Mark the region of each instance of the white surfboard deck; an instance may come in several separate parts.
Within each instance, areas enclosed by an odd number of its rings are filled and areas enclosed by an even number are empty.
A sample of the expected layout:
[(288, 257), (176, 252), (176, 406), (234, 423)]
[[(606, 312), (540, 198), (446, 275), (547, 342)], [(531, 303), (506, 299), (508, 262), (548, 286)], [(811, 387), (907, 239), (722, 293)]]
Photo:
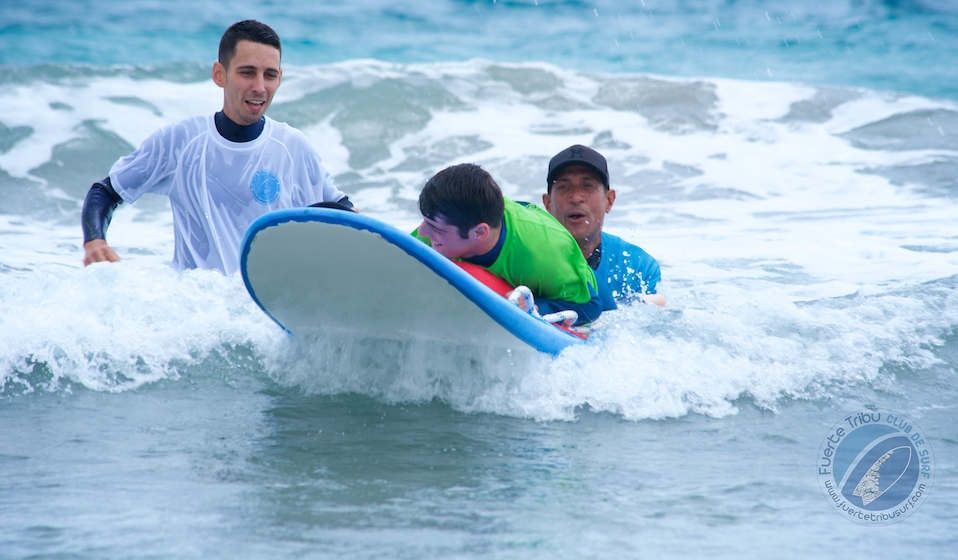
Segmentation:
[(245, 284), (254, 301), (283, 328), (294, 334), (353, 333), (358, 337), (427, 340), (484, 347), (520, 350), (533, 349), (553, 355), (584, 340), (527, 314), (425, 244), (408, 234), (373, 218), (351, 212), (324, 208), (296, 208), (273, 211), (257, 219), (248, 229), (243, 242), (240, 265)]

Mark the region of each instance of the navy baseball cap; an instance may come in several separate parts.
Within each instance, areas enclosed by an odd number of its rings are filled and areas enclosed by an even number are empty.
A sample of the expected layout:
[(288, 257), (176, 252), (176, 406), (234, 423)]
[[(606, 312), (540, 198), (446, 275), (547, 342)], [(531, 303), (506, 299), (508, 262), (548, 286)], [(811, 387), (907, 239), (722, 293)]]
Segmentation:
[(609, 174), (606, 159), (596, 151), (585, 146), (579, 145), (574, 145), (559, 153), (550, 160), (547, 180), (547, 192), (551, 192), (551, 187), (554, 180), (561, 170), (567, 166), (577, 164), (584, 165), (593, 169), (602, 179), (606, 188), (610, 186), (609, 179)]

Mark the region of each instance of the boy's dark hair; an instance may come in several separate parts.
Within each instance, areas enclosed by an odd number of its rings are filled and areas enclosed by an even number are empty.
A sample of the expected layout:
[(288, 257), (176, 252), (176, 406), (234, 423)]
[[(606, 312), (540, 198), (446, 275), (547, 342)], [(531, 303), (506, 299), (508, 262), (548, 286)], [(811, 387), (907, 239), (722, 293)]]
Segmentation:
[(229, 64), (236, 53), (236, 46), (239, 41), (245, 40), (274, 47), (282, 53), (282, 49), (279, 36), (274, 30), (265, 24), (254, 20), (245, 20), (233, 24), (223, 34), (219, 47), (218, 60), (224, 67), (229, 68)]
[(446, 168), (428, 180), (419, 197), (419, 208), (423, 216), (434, 220), (438, 215), (448, 224), (456, 226), (461, 239), (468, 238), (468, 231), (480, 223), (486, 223), (493, 229), (501, 224), (504, 212), (504, 201), (500, 188), (488, 172), (474, 164), (461, 164)]

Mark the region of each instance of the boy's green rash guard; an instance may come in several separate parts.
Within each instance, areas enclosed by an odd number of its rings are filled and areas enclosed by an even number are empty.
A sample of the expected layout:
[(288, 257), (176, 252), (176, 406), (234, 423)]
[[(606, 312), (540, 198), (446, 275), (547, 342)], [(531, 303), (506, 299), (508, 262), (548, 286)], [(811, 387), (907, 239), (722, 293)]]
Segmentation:
[[(506, 234), (500, 254), (493, 264), (486, 269), (515, 286), (526, 285), (536, 297), (569, 301), (576, 303), (588, 303), (591, 298), (589, 286), (597, 290), (594, 274), (570, 233), (548, 212), (532, 204), (520, 204), (505, 198), (504, 219)], [(425, 243), (431, 245), (427, 237), (418, 236), (418, 227), (412, 234)]]

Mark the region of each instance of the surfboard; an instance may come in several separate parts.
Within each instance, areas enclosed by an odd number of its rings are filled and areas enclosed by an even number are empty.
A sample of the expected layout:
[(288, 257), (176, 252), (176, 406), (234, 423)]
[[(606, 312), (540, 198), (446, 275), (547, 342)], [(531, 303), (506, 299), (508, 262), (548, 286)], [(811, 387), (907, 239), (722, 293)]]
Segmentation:
[(333, 332), (391, 339), (426, 340), (513, 350), (533, 350), (556, 355), (569, 346), (585, 341), (579, 336), (536, 318), (507, 301), (504, 297), (453, 262), (409, 234), (374, 218), (348, 211), (313, 207), (277, 210), (261, 216), (249, 226), (242, 243), (240, 266), (244, 283), (252, 299), (274, 321), (294, 335)]

